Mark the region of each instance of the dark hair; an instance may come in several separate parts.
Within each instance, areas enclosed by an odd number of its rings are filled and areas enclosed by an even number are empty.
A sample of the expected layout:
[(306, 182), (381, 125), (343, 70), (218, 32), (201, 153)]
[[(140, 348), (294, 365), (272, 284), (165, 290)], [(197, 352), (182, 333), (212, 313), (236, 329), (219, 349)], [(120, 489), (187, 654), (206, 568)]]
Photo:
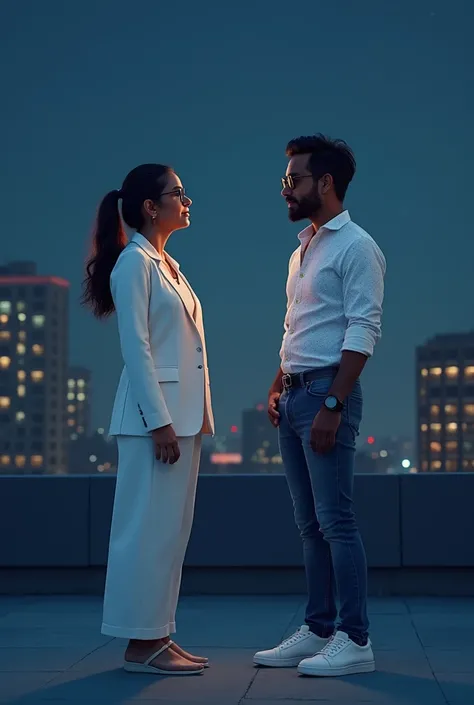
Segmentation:
[(144, 201), (148, 199), (158, 201), (165, 186), (165, 177), (173, 171), (170, 167), (158, 164), (144, 164), (135, 168), (127, 175), (120, 190), (111, 191), (103, 199), (99, 207), (93, 236), (92, 253), (86, 264), (86, 276), (83, 283), (82, 303), (91, 307), (95, 315), (99, 318), (108, 317), (115, 309), (110, 288), (110, 276), (120, 254), (127, 244), (127, 238), (119, 211), (118, 202), (122, 198), (122, 215), (125, 222), (129, 227), (138, 231), (144, 224), (142, 208)]
[(327, 173), (332, 175), (336, 195), (339, 200), (343, 202), (348, 186), (356, 172), (356, 161), (352, 151), (345, 141), (338, 139), (332, 139), (319, 133), (312, 136), (302, 136), (294, 139), (289, 142), (286, 149), (286, 155), (290, 157), (301, 154), (311, 154), (308, 164), (308, 168), (316, 179)]

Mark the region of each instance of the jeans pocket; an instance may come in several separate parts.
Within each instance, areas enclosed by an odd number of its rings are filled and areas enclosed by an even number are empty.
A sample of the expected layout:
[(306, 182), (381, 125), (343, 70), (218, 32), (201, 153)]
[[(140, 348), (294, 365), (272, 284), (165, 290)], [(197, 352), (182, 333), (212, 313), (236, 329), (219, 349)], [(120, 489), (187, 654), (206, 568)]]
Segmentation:
[(359, 429), (362, 418), (363, 406), (363, 399), (360, 384), (357, 383), (351, 395), (348, 397), (346, 406), (347, 410), (347, 421), (357, 436), (359, 434)]
[(318, 398), (327, 396), (333, 381), (333, 377), (322, 377), (307, 383), (306, 388), (306, 392), (308, 396), (314, 397)]

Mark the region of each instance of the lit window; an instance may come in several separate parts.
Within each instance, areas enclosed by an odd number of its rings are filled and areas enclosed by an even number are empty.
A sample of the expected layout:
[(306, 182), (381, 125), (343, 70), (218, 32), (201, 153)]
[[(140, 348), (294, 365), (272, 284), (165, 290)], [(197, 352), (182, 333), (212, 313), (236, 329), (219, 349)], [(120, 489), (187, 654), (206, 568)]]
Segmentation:
[(18, 320), (21, 322), (25, 322), (26, 320), (26, 314), (23, 313), (19, 313), (18, 316)]
[(0, 313), (5, 314), (10, 314), (11, 312), (11, 302), (9, 301), (0, 301)]
[(430, 372), (431, 376), (435, 376), (436, 377), (441, 376), (442, 372), (442, 368), (440, 367), (434, 367), (430, 369)]
[(446, 450), (451, 451), (456, 451), (458, 447), (458, 442), (456, 441), (448, 441), (446, 444)]
[(40, 356), (44, 354), (44, 346), (39, 344), (34, 344), (32, 347), (32, 351), (35, 356)]
[(9, 397), (5, 396), (0, 396), (0, 408), (9, 408), (10, 406), (11, 401)]
[(81, 388), (85, 387), (85, 380), (81, 379), (78, 379), (77, 381), (77, 385), (80, 389)]
[(445, 467), (447, 472), (453, 472), (457, 471), (458, 467), (458, 461), (454, 460), (447, 460), (446, 463)]
[(22, 301), (18, 301), (16, 307), (16, 308), (18, 312), (22, 312), (26, 311), (26, 303)]
[(452, 423), (447, 424), (447, 428), (448, 432), (456, 432), (458, 427), (458, 424), (454, 422), (450, 422)]
[(71, 389), (75, 387), (75, 380), (73, 379), (68, 379), (68, 387)]
[(26, 352), (26, 346), (23, 344), (25, 343), (18, 343), (16, 349), (18, 354), (20, 355), (24, 355)]
[(5, 356), (1, 356), (0, 359), (0, 368), (3, 369), (8, 369), (9, 365), (10, 367), (11, 360), (9, 357)]
[(67, 396), (67, 398), (69, 401), (73, 401), (75, 398), (75, 394), (73, 392), (69, 392)]
[(430, 446), (431, 451), (438, 453), (441, 452), (442, 448), (441, 443), (437, 442), (432, 442), (431, 441)]
[(446, 375), (447, 377), (452, 379), (457, 377), (459, 373), (459, 368), (456, 366), (448, 366), (446, 369)]
[(24, 397), (26, 394), (26, 386), (22, 384), (19, 384), (17, 388), (17, 393), (19, 397)]
[(457, 406), (452, 404), (449, 404), (445, 405), (445, 413), (448, 415), (453, 415), (457, 413)]
[(89, 461), (92, 463), (96, 462), (97, 460), (97, 456), (93, 455), (90, 455), (89, 457)]
[(430, 411), (431, 409), (431, 414), (436, 416), (439, 415), (440, 411), (440, 407), (437, 405), (432, 405)]
[(428, 431), (428, 425), (426, 424), (422, 424), (421, 427), (421, 431), (424, 432)]
[(441, 431), (441, 424), (439, 423), (432, 423), (430, 426), (431, 430), (437, 432)]
[(44, 371), (42, 370), (33, 370), (31, 373), (31, 377), (34, 382), (39, 382), (43, 380), (44, 378)]
[(7, 341), (11, 339), (11, 335), (10, 331), (0, 331), (0, 340), (5, 341)]
[(18, 336), (19, 340), (24, 342), (25, 340), (26, 342), (26, 331), (19, 331)]
[(79, 426), (77, 427), (77, 431), (79, 434), (83, 434), (84, 432), (84, 428), (83, 426)]
[(71, 404), (67, 406), (67, 409), (68, 413), (73, 413), (77, 410), (76, 409), (75, 405), (71, 405)]
[(421, 371), (422, 378), (423, 377), (427, 377), (429, 373), (428, 370), (429, 369), (423, 368)]
[(474, 404), (467, 404), (464, 406), (464, 410), (466, 414), (470, 416), (474, 416)]
[(17, 377), (19, 381), (24, 381), (26, 378), (26, 372), (23, 370), (19, 370), (17, 373)]
[(74, 441), (78, 439), (78, 437), (76, 433), (72, 433), (74, 434), (71, 434), (70, 439)]
[(431, 463), (431, 469), (434, 470), (439, 470), (442, 466), (442, 465), (441, 461), (437, 460)]
[(31, 456), (31, 465), (34, 467), (39, 467), (43, 465), (43, 456), (39, 455), (35, 455)]
[(67, 424), (70, 427), (74, 427), (75, 423), (75, 420), (73, 419), (68, 419)]
[(34, 314), (32, 318), (33, 326), (36, 328), (40, 328), (44, 326), (45, 320), (45, 316), (42, 314)]
[(25, 417), (25, 413), (22, 411), (18, 411), (16, 414), (16, 418), (17, 422), (21, 422), (24, 421)]
[(9, 317), (7, 314), (0, 314), (0, 323), (4, 324), (8, 323)]
[(26, 457), (23, 455), (18, 455), (16, 456), (15, 457), (15, 465), (18, 467), (22, 467), (25, 465), (26, 461)]
[(470, 378), (474, 378), (474, 366), (467, 366), (465, 369), (465, 377)]
[(9, 465), (11, 461), (10, 456), (6, 455), (2, 455), (0, 458), (0, 461), (1, 465)]
[(83, 393), (81, 392), (77, 394), (77, 400), (81, 402), (86, 400), (86, 395)]

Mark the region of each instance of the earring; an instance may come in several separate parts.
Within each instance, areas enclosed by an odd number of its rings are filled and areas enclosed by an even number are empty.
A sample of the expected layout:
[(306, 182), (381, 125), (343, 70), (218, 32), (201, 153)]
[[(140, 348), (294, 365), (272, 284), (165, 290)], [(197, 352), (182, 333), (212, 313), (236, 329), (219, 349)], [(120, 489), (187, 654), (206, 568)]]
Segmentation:
[(152, 221), (153, 226), (155, 223), (156, 217), (157, 217), (156, 215), (152, 215), (151, 217)]

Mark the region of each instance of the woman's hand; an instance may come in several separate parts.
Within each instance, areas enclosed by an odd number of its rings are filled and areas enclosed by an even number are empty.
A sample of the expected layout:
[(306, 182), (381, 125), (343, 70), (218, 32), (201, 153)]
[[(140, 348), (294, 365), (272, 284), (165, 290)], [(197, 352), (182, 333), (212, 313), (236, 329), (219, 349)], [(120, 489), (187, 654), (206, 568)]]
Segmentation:
[(154, 444), (156, 458), (163, 463), (173, 464), (177, 462), (180, 456), (180, 451), (176, 435), (172, 425), (168, 425), (151, 431)]

